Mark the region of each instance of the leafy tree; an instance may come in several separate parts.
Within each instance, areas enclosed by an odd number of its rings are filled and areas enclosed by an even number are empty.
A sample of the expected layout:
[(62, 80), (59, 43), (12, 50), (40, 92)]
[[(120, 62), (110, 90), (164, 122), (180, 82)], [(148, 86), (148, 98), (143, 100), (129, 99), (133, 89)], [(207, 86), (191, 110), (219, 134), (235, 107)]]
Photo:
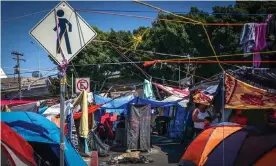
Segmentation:
[[(128, 31), (117, 31), (104, 32), (95, 27), (93, 27), (98, 33), (96, 40), (109, 41), (116, 44), (112, 46), (108, 43), (98, 42), (92, 42), (72, 61), (71, 65), (74, 66), (79, 77), (89, 77), (94, 81), (91, 86), (102, 84), (108, 76), (115, 72), (119, 71), (124, 78), (131, 78), (136, 77), (141, 78), (145, 78), (132, 64), (116, 65), (96, 65), (103, 63), (110, 63), (126, 61), (127, 57), (133, 61), (143, 61), (157, 59), (171, 59), (180, 58), (166, 55), (167, 54), (172, 54), (184, 56), (190, 55), (192, 57), (205, 57), (212, 56), (207, 59), (215, 60), (213, 52), (209, 44), (205, 33), (202, 26), (197, 24), (192, 24), (177, 22), (170, 22), (157, 20), (153, 22), (151, 27), (140, 27), (132, 32)], [(242, 15), (238, 13), (250, 14), (267, 13), (274, 13), (276, 10), (276, 2), (272, 1), (252, 2), (237, 1), (235, 5), (226, 7), (218, 6), (213, 7), (213, 13), (233, 13), (231, 14), (215, 14), (211, 15), (194, 7), (191, 8), (189, 13), (181, 15), (204, 23), (234, 23), (241, 24), (251, 22), (264, 22), (267, 16), (261, 15)], [(206, 25), (207, 32), (210, 37), (211, 42), (216, 52), (217, 56), (224, 55), (242, 53), (243, 50), (239, 43), (242, 29), (242, 26), (210, 26)], [(178, 80), (178, 66), (182, 71), (186, 71), (186, 65), (182, 64), (171, 63), (169, 64), (157, 64), (151, 67), (143, 67), (142, 64), (136, 64), (154, 77), (158, 77), (173, 80)], [(216, 64), (197, 64), (196, 75), (207, 78), (221, 71), (220, 67)], [(252, 56), (229, 56), (227, 57), (221, 57), (220, 60), (252, 60)], [(187, 21), (181, 18), (168, 14), (161, 13), (156, 16), (160, 19), (165, 19)], [(234, 64), (230, 65), (222, 64), (224, 69), (236, 68)], [(135, 39), (142, 35), (142, 40), (138, 44)], [(272, 59), (273, 55), (263, 56), (263, 59)], [(262, 63), (262, 67), (272, 67), (270, 66)], [(160, 80), (152, 79), (156, 82), (163, 82)], [(124, 54), (126, 57), (121, 56), (120, 52)], [(68, 70), (69, 77), (72, 71)], [(163, 53), (163, 55), (157, 54), (155, 52)], [(138, 51), (140, 50), (145, 50), (148, 52)], [(197, 82), (203, 79), (196, 79)], [(182, 73), (182, 77), (187, 75)], [(250, 66), (252, 64), (243, 64)]]

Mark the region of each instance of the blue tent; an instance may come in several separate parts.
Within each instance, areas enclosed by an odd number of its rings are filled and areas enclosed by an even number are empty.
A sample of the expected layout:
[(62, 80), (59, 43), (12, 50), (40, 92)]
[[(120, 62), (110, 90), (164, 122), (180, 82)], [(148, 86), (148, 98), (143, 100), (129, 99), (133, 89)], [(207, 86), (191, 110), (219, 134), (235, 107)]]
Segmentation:
[[(1, 112), (1, 120), (11, 127), (14, 130), (18, 133), (26, 140), (30, 142), (36, 142), (49, 144), (59, 159), (59, 155), (60, 149), (59, 150), (60, 137), (60, 132), (58, 127), (52, 122), (41, 115), (31, 112)], [(68, 166), (72, 166), (79, 165), (77, 166), (87, 165), (83, 159), (81, 157), (75, 150), (70, 142), (65, 138), (65, 164)]]

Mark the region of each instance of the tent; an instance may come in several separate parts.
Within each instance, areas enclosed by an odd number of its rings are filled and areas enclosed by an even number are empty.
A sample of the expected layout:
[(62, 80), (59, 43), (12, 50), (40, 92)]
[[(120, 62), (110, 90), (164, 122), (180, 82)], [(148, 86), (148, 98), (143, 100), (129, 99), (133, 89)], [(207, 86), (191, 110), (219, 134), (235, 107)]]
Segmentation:
[(186, 150), (181, 159), (179, 165), (186, 165), (211, 166), (215, 165), (236, 166), (254, 165), (257, 166), (271, 166), (275, 165), (276, 161), (275, 154), (276, 156), (276, 129), (269, 126), (255, 127), (248, 126), (244, 127), (234, 124), (228, 123), (230, 124), (224, 123), (223, 125), (219, 125), (211, 127), (205, 130), (198, 135), (191, 143)]
[(13, 130), (7, 125), (3, 122), (1, 120), (1, 165), (6, 165), (5, 161), (6, 162), (9, 161), (13, 166), (17, 165), (26, 166), (35, 166), (36, 164), (34, 159), (33, 150), (30, 144), (25, 140), (17, 133)]
[(26, 104), (31, 103), (36, 101), (32, 100), (1, 100), (1, 106), (4, 105), (8, 105), (9, 107), (17, 105)]
[[(41, 115), (31, 112), (1, 112), (1, 117), (3, 122), (4, 122), (23, 137), (26, 140), (31, 144), (38, 154), (43, 153), (45, 157), (49, 157), (51, 160), (54, 156), (59, 159), (60, 145), (59, 146), (60, 140), (60, 132), (56, 125)], [(75, 150), (69, 141), (65, 137), (65, 164), (69, 166), (82, 165), (86, 165), (86, 164), (81, 157)]]

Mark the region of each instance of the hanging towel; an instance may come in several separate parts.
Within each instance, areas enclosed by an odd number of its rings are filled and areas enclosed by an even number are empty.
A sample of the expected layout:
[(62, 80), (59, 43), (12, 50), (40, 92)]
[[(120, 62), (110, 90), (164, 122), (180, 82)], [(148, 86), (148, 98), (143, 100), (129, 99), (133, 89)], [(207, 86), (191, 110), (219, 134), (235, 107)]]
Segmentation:
[(254, 47), (255, 43), (255, 23), (246, 23), (243, 28), (241, 37), (240, 44), (244, 46), (244, 52), (247, 53), (251, 52), (251, 49)]
[(80, 128), (79, 126), (80, 137), (87, 138), (89, 130), (88, 125), (88, 95), (86, 91), (84, 89), (81, 94), (78, 97), (74, 103), (73, 106), (74, 107), (80, 104), (81, 106), (82, 113), (80, 121)]
[(143, 88), (143, 98), (146, 99), (155, 99), (155, 98), (152, 87), (152, 83), (149, 81), (145, 79), (144, 81)]

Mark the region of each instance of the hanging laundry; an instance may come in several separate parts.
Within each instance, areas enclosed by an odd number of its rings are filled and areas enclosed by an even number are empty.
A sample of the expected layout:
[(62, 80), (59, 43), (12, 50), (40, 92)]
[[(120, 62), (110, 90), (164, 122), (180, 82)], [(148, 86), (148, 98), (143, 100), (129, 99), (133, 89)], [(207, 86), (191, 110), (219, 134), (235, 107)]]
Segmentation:
[(81, 94), (78, 97), (74, 103), (73, 106), (74, 107), (80, 104), (81, 106), (82, 113), (80, 121), (80, 128), (79, 126), (80, 137), (87, 138), (89, 130), (88, 125), (88, 95), (86, 91), (84, 89)]
[(251, 50), (255, 45), (255, 23), (246, 23), (243, 28), (241, 37), (240, 44), (244, 46), (244, 52), (247, 53), (251, 52)]
[(155, 97), (152, 87), (152, 83), (149, 81), (145, 79), (144, 81), (143, 88), (143, 98), (146, 99), (155, 99)]
[(255, 24), (255, 45), (252, 50), (253, 52), (257, 52), (253, 54), (253, 66), (256, 67), (260, 67), (261, 61), (261, 57), (259, 52), (263, 51), (267, 46), (266, 37), (267, 23), (263, 23), (259, 24)]

